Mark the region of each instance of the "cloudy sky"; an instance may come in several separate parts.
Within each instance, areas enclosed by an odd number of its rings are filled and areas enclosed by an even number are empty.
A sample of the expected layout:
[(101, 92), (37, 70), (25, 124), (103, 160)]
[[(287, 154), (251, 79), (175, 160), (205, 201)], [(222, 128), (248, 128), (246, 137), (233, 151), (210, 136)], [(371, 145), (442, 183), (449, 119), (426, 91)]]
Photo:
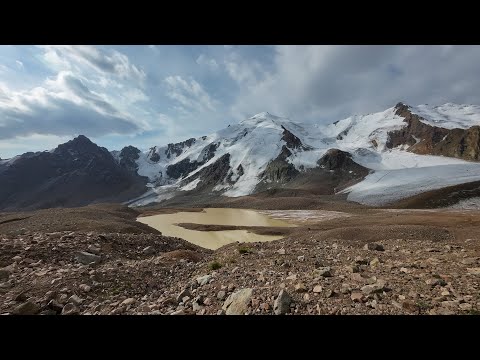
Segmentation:
[(49, 149), (82, 133), (111, 151), (130, 144), (142, 149), (204, 135), (255, 114), (264, 111), (300, 122), (332, 122), (353, 114), (374, 112), (386, 109), (401, 100), (413, 105), (425, 103), (438, 105), (447, 102), (480, 104), (480, 46), (180, 46), (14, 46), (0, 45), (0, 158), (7, 158), (23, 152)]

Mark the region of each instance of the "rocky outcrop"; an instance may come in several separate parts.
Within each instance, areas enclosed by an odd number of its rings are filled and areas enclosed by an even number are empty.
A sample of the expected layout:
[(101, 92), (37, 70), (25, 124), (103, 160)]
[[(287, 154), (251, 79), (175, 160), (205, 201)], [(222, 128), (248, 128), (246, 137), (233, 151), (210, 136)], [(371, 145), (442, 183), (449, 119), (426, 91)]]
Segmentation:
[(350, 153), (337, 149), (330, 149), (316, 162), (320, 167), (326, 170), (340, 171), (345, 172), (363, 172), (367, 169), (353, 161)]
[(227, 177), (230, 171), (230, 154), (227, 153), (220, 157), (213, 163), (203, 168), (199, 171), (193, 175), (189, 177), (186, 181), (190, 182), (198, 178), (201, 179), (196, 188), (195, 187), (195, 191), (210, 190), (215, 186), (223, 182)]
[(165, 154), (169, 160), (173, 155), (178, 156), (182, 153), (185, 148), (185, 147), (189, 147), (193, 145), (196, 141), (196, 139), (195, 138), (191, 138), (182, 142), (176, 143), (171, 143), (167, 145), (167, 149), (165, 150)]
[[(167, 175), (172, 178), (177, 179), (182, 178), (206, 163), (215, 156), (215, 152), (218, 147), (219, 143), (211, 143), (204, 147), (200, 153), (197, 160), (191, 161), (188, 157), (174, 164), (168, 166), (166, 170)], [(188, 144), (188, 140), (184, 142), (178, 144)]]
[(289, 181), (299, 174), (299, 172), (294, 166), (294, 165), (288, 162), (287, 159), (292, 153), (284, 144), (282, 150), (276, 159), (270, 162), (260, 177), (265, 182), (277, 182), (284, 183)]
[(128, 171), (133, 174), (137, 174), (138, 166), (139, 165), (135, 162), (139, 157), (140, 151), (139, 149), (133, 146), (125, 146), (121, 151), (119, 155), (120, 162), (119, 160), (119, 162), (120, 166)]
[(293, 149), (304, 150), (308, 150), (312, 148), (304, 145), (299, 138), (292, 133), (288, 130), (282, 125), (281, 127), (283, 130), (283, 135), (281, 139), (281, 140), (285, 141), (288, 148)]
[[(32, 209), (52, 207), (63, 207), (80, 206), (95, 202), (124, 201), (140, 195), (146, 191), (146, 179), (134, 174), (129, 170), (115, 161), (112, 155), (108, 150), (93, 143), (85, 136), (81, 135), (72, 140), (60, 145), (52, 151), (32, 153), (25, 153), (2, 167), (0, 179), (0, 209)], [(128, 167), (127, 163), (123, 164)]]
[(400, 103), (396, 105), (396, 115), (403, 117), (407, 124), (404, 128), (394, 131), (388, 133), (389, 139), (386, 144), (387, 148), (392, 148), (403, 145), (407, 147), (407, 151), (423, 155), (427, 154), (445, 156), (477, 161), (480, 160), (480, 126), (473, 126), (467, 129), (446, 129), (426, 124), (422, 122), (420, 116), (412, 113), (407, 105)]

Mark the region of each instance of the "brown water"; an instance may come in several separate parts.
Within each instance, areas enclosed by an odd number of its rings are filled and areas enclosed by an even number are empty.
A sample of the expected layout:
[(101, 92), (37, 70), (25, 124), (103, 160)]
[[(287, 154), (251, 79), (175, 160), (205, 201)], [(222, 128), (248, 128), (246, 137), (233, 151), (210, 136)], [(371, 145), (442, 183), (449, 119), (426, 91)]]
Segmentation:
[(295, 226), (284, 221), (271, 218), (254, 210), (240, 209), (214, 208), (208, 208), (200, 212), (182, 212), (171, 214), (162, 214), (137, 218), (138, 221), (146, 224), (162, 232), (162, 235), (182, 238), (192, 243), (208, 249), (216, 249), (227, 244), (235, 242), (249, 242), (270, 241), (282, 238), (282, 236), (262, 235), (247, 232), (247, 230), (207, 231), (200, 231), (185, 229), (174, 224), (183, 223), (208, 224), (215, 225), (256, 226), (281, 227), (290, 227)]

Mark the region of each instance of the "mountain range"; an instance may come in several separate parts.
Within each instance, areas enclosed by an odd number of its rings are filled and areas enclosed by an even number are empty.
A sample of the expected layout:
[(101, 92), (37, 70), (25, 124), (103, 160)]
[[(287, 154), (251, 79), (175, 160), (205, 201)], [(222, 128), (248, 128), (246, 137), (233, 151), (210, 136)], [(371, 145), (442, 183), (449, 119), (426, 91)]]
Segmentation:
[(237, 197), (270, 192), (276, 189), (295, 189), (306, 191), (313, 196), (326, 195), (344, 197), (348, 200), (374, 206), (391, 204), (420, 194), (463, 184), (471, 184), (480, 180), (480, 107), (476, 105), (461, 105), (449, 103), (439, 106), (422, 105), (414, 106), (400, 103), (381, 112), (364, 115), (356, 115), (325, 125), (310, 123), (300, 123), (264, 112), (229, 126), (212, 134), (162, 146), (153, 146), (144, 152), (130, 145), (119, 151), (110, 151), (96, 145), (82, 135), (50, 151), (28, 153), (0, 161), (0, 209), (5, 210), (76, 206), (97, 202), (124, 202), (133, 206), (146, 205), (181, 196), (202, 194), (207, 197)]

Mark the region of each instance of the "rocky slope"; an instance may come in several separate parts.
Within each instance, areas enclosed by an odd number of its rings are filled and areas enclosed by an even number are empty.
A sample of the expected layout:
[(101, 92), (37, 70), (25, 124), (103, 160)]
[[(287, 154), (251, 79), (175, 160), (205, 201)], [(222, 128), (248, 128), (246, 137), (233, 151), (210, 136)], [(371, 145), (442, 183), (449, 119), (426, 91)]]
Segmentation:
[(0, 209), (6, 210), (77, 206), (103, 201), (124, 201), (146, 192), (146, 179), (136, 174), (136, 165), (134, 159), (127, 160), (126, 151), (121, 151), (122, 161), (118, 165), (108, 150), (94, 144), (86, 137), (82, 135), (50, 151), (32, 153), (28, 153), (0, 162)]
[(51, 232), (23, 229), (20, 233), (0, 235), (0, 314), (36, 314), (51, 315), (92, 314), (262, 314), (266, 315), (343, 314), (478, 314), (480, 310), (479, 285), (480, 255), (478, 223), (480, 219), (477, 213), (390, 212), (375, 210), (352, 215), (347, 218), (324, 220), (313, 218), (284, 239), (267, 243), (231, 244), (212, 252), (195, 246), (177, 238), (169, 238), (153, 233), (130, 234), (114, 232), (87, 231), (89, 224), (76, 231), (55, 231)]

